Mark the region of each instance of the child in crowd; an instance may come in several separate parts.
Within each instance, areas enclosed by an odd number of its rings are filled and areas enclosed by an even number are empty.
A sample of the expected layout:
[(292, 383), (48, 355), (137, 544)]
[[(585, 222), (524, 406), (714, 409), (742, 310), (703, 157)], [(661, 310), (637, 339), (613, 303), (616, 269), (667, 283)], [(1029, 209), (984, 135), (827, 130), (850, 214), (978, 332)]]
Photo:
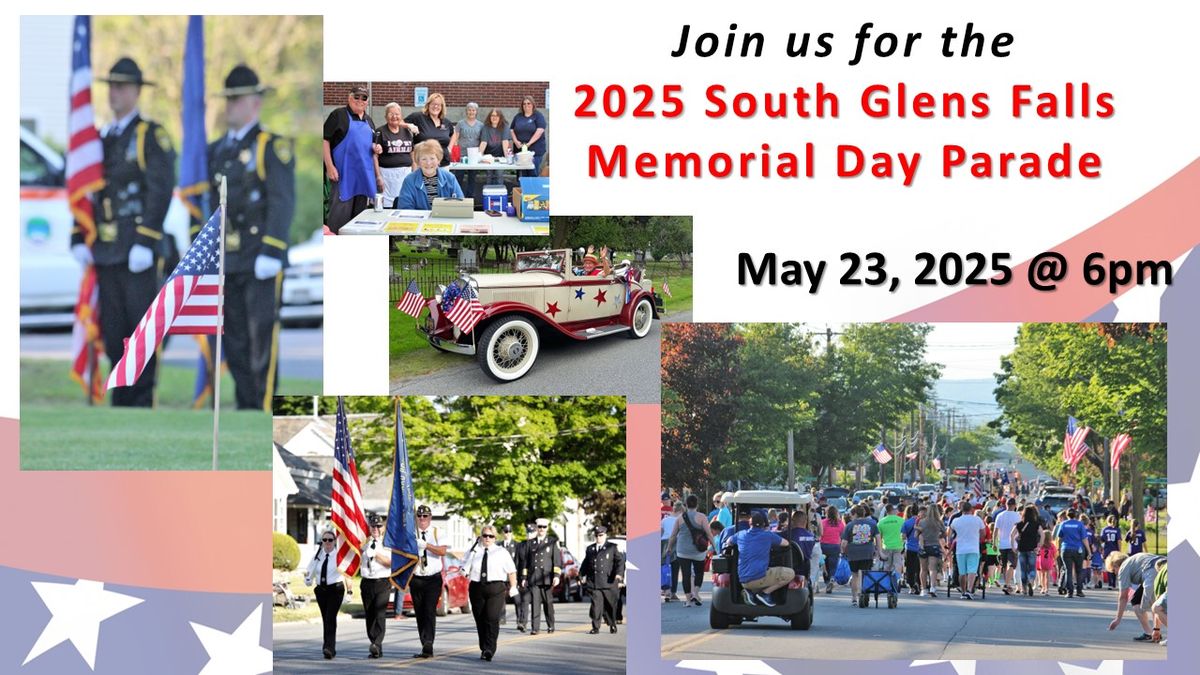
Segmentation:
[(1044, 596), (1048, 595), (1048, 589), (1051, 582), (1050, 575), (1055, 569), (1057, 561), (1057, 551), (1053, 541), (1051, 532), (1044, 530), (1038, 553), (1036, 564), (1038, 583), (1040, 589), (1040, 594)]

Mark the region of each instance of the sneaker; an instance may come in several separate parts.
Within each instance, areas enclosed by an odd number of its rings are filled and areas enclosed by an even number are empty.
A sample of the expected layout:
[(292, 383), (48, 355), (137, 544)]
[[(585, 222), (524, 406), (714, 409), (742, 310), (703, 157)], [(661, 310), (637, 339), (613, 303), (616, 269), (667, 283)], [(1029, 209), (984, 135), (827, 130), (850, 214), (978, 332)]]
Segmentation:
[(755, 595), (751, 594), (748, 590), (742, 589), (742, 597), (744, 604), (751, 605), (758, 605)]
[(1003, 594), (1007, 596), (1012, 595), (1012, 590), (1009, 586), (1004, 586), (1002, 589)]
[(1072, 591), (1068, 591), (1066, 595), (1067, 598), (1074, 598), (1074, 592)]
[(666, 599), (667, 602), (674, 602), (679, 601), (679, 597), (675, 593), (671, 593)]
[(929, 593), (928, 589), (924, 589), (920, 591), (920, 597), (929, 597)]
[(698, 598), (692, 598), (690, 602), (694, 606), (698, 607), (702, 606), (702, 601)]
[(833, 583), (832, 582), (828, 583), (827, 582), (825, 593), (827, 594), (831, 594), (833, 589)]
[(1085, 597), (1083, 590), (1082, 589), (1076, 592), (1076, 597), (1083, 598)]
[(1167, 645), (1167, 641), (1168, 640), (1164, 639), (1159, 642), (1160, 646), (1166, 647)]
[(761, 604), (767, 607), (772, 607), (776, 606), (775, 601), (767, 594), (757, 594), (756, 597)]
[(930, 589), (928, 591), (928, 595), (930, 598), (934, 598), (938, 597), (937, 592), (936, 590)]
[(961, 593), (960, 598), (961, 599), (965, 600), (969, 600), (970, 598), (969, 594), (964, 592), (965, 593)]
[(1133, 638), (1134, 641), (1144, 642), (1148, 642), (1153, 640), (1152, 636), (1143, 632), (1140, 636)]

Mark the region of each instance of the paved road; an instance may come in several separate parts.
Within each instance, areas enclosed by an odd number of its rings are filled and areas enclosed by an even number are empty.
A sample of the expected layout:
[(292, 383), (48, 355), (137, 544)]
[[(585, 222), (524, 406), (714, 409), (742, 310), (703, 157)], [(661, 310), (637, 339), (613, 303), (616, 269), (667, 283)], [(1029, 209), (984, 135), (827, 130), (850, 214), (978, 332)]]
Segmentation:
[(473, 615), (455, 613), (438, 619), (435, 658), (427, 660), (410, 657), (420, 649), (414, 618), (401, 617), (388, 621), (383, 659), (369, 660), (364, 620), (342, 615), (339, 623), (337, 657), (329, 662), (321, 658), (321, 622), (276, 624), (273, 633), (274, 669), (276, 673), (357, 673), (368, 669), (374, 672), (383, 671), (437, 672), (441, 675), (487, 672), (493, 673), (624, 673), (626, 668), (625, 626), (619, 626), (618, 634), (611, 634), (603, 625), (599, 634), (589, 635), (588, 602), (555, 604), (556, 632), (534, 636), (516, 631), (514, 607), (508, 605), (509, 623), (501, 626), (496, 657), (488, 664), (481, 663)]
[[(283, 328), (280, 333), (280, 358), (279, 371), (281, 377), (321, 380), (323, 376), (323, 331), (319, 328)], [(71, 336), (69, 332), (35, 332), (23, 331), (20, 336), (21, 357), (68, 360), (71, 356)], [(164, 362), (194, 368), (199, 354), (197, 343), (190, 336), (169, 336)], [(284, 392), (291, 394), (322, 393), (318, 392)]]
[[(661, 394), (659, 380), (661, 322), (655, 320), (646, 338), (634, 340), (620, 334), (583, 342), (544, 332), (536, 363), (524, 377), (512, 383), (498, 383), (484, 374), (473, 357), (461, 357), (463, 362), (415, 378), (392, 381), (391, 394), (422, 395), (622, 395), (631, 403), (659, 403)], [(691, 311), (669, 315), (669, 322), (691, 322)]]
[(1116, 593), (1108, 590), (1088, 591), (1084, 599), (1067, 599), (1061, 596), (1007, 597), (989, 588), (986, 600), (965, 601), (957, 598), (921, 598), (902, 594), (898, 608), (889, 610), (884, 603), (864, 609), (850, 607), (848, 589), (838, 587), (832, 595), (818, 595), (813, 626), (809, 631), (794, 631), (780, 619), (764, 617), (758, 621), (718, 632), (709, 628), (708, 585), (701, 591), (704, 607), (683, 607), (679, 602), (662, 605), (662, 650), (664, 659), (700, 659), (737, 658), (752, 655), (756, 658), (901, 659), (941, 660), (946, 659), (1039, 659), (1069, 661), (1112, 659), (1166, 659), (1166, 647), (1131, 641), (1140, 631), (1136, 618), (1129, 612), (1116, 632), (1106, 631), (1108, 622), (1115, 616)]

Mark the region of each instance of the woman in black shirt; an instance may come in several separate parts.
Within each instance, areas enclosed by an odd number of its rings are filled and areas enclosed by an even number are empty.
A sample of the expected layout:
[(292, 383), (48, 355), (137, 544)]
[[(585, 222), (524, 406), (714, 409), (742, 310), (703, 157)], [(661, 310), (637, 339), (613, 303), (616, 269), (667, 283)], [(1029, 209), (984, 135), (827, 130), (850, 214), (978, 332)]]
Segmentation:
[(447, 166), (450, 162), (450, 148), (452, 140), (456, 142), (454, 127), (452, 123), (445, 119), (445, 100), (443, 95), (439, 93), (433, 93), (428, 98), (422, 112), (415, 112), (406, 117), (405, 121), (416, 126), (414, 134), (414, 143), (420, 143), (427, 140), (436, 140), (441, 145), (443, 152), (441, 166)]
[(375, 170), (377, 181), (384, 196), (383, 201), (388, 208), (392, 208), (395, 200), (398, 196), (403, 179), (411, 172), (413, 163), (411, 154), (414, 144), (413, 134), (417, 131), (416, 125), (403, 122), (400, 105), (392, 101), (385, 108), (386, 123), (376, 129), (375, 143), (382, 147), (382, 153), (375, 155)]

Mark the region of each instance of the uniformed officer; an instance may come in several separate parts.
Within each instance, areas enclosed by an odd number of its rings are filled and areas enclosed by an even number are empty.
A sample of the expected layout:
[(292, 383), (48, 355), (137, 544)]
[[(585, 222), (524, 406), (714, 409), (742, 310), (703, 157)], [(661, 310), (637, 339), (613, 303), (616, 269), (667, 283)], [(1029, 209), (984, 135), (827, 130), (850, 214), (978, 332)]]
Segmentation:
[[(164, 252), (163, 226), (175, 184), (175, 155), (170, 137), (161, 125), (141, 117), (137, 105), (142, 86), (151, 86), (134, 60), (124, 56), (113, 65), (107, 78), (98, 79), (109, 84), (109, 104), (115, 120), (102, 130), (104, 187), (95, 193), (96, 232), (94, 242), (85, 241), (85, 233), (77, 227), (71, 234), (72, 253), (81, 265), (96, 264), (101, 331), (109, 361), (114, 364), (124, 355), (124, 345), (157, 295), (161, 271), (158, 264)], [(135, 384), (112, 389), (112, 405), (150, 407), (153, 403), (156, 359), (152, 358)]]
[(602, 615), (612, 634), (617, 632), (616, 609), (620, 586), (623, 582), (625, 571), (625, 558), (615, 543), (607, 541), (606, 527), (597, 525), (593, 530), (596, 542), (586, 549), (585, 558), (580, 569), (580, 575), (591, 594), (590, 616), (592, 624), (590, 634), (598, 634)]
[[(511, 524), (503, 525), (503, 540), (500, 544), (509, 554), (514, 563), (519, 560), (518, 553), (520, 545), (514, 538)], [(517, 607), (517, 618), (519, 627), (523, 632), (524, 616), (518, 601), (514, 598), (514, 603)], [(507, 624), (507, 604), (505, 604), (504, 611), (501, 620), (501, 625)]]
[(525, 540), (518, 543), (514, 560), (517, 561), (518, 586), (519, 592), (514, 601), (516, 607), (518, 630), (525, 633), (528, 623), (532, 594), (531, 590), (526, 582), (525, 566), (524, 562), (527, 550), (536, 533), (536, 528), (534, 522), (530, 522), (525, 525)]
[(527, 542), (523, 566), (525, 583), (531, 591), (531, 635), (538, 634), (543, 607), (546, 615), (547, 632), (554, 633), (553, 589), (559, 584), (562, 567), (561, 551), (556, 540), (547, 538), (549, 520), (540, 517), (536, 522), (536, 533), (533, 539)]
[(382, 647), (386, 626), (386, 609), (390, 593), (391, 551), (384, 543), (385, 517), (374, 515), (369, 520), (370, 536), (362, 551), (362, 561), (360, 567), (360, 591), (365, 613), (367, 635), (370, 641), (369, 650), (369, 658), (379, 658), (382, 654)]
[(432, 526), (432, 512), (428, 505), (420, 505), (415, 509), (418, 556), (418, 563), (410, 581), (410, 590), (419, 637), (422, 647), (420, 652), (413, 654), (413, 658), (429, 658), (433, 656), (433, 647), (436, 631), (437, 606), (442, 597), (443, 585), (443, 557), (449, 548), (441, 541), (437, 528)]
[[(291, 223), (295, 205), (293, 141), (262, 129), (259, 119), (263, 95), (272, 89), (261, 84), (257, 74), (244, 64), (231, 69), (220, 95), (226, 99), (225, 116), (228, 132), (209, 145), (209, 167), (213, 193), (209, 204), (219, 205), (219, 184), (222, 176), (227, 180), (227, 204), (225, 246), (224, 354), (236, 386), (236, 400), (238, 409), (269, 409), (277, 381), (279, 305)], [(193, 236), (199, 232), (199, 226), (193, 228)]]
[(469, 578), (469, 598), (476, 625), (482, 660), (491, 661), (496, 651), (500, 618), (504, 607), (506, 595), (513, 596), (517, 595), (516, 566), (505, 549), (496, 544), (495, 527), (488, 525), (481, 529), (479, 546), (467, 555), (461, 572)]

